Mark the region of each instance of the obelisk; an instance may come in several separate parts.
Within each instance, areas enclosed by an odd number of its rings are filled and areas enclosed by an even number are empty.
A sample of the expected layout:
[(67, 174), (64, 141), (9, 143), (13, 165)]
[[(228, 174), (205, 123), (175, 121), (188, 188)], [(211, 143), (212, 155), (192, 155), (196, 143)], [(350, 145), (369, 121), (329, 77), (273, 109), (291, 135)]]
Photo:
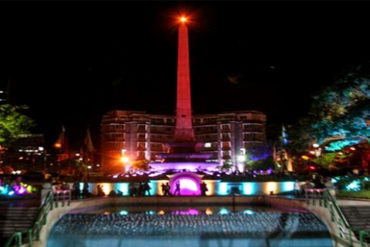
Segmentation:
[(192, 125), (192, 119), (191, 96), (190, 79), (189, 56), (188, 35), (188, 31), (187, 24), (188, 20), (187, 17), (179, 17), (178, 38), (178, 52), (177, 75), (177, 93), (176, 116), (175, 141), (182, 142), (191, 142), (195, 140), (194, 135), (194, 131)]

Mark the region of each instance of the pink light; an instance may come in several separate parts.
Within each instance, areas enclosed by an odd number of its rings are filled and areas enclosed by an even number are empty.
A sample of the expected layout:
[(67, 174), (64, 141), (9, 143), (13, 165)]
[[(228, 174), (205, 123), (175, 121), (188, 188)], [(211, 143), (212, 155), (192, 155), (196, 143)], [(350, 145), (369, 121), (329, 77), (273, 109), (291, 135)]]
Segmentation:
[(181, 196), (186, 195), (184, 196), (197, 195), (201, 195), (201, 191), (199, 181), (189, 176), (181, 176), (171, 181), (170, 190), (172, 195), (178, 195), (177, 190), (176, 192), (177, 186), (178, 182), (180, 186), (180, 194)]
[(178, 210), (173, 212), (173, 214), (180, 215), (198, 215), (200, 214), (199, 210), (195, 209), (189, 209), (187, 210)]
[(26, 190), (22, 187), (21, 186), (18, 192), (19, 194), (23, 194), (25, 191)]
[(170, 169), (177, 170), (186, 170), (195, 172), (199, 169), (201, 170), (216, 171), (219, 165), (218, 163), (197, 162), (170, 162), (158, 163), (154, 162), (149, 164), (153, 171), (172, 170)]

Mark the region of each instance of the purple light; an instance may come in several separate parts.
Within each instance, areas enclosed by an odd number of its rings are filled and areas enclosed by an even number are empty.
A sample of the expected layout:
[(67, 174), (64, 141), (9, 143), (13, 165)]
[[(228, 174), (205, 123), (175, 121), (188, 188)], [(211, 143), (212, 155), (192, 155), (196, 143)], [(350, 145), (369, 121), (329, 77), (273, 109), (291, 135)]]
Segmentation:
[(154, 171), (165, 170), (183, 170), (192, 171), (194, 172), (198, 170), (201, 170), (216, 171), (219, 164), (217, 163), (197, 162), (168, 162), (160, 163), (154, 162), (149, 164), (149, 165)]
[(180, 215), (198, 215), (200, 214), (199, 210), (195, 209), (189, 209), (187, 210), (178, 210), (173, 212), (173, 214)]
[[(170, 181), (170, 191), (172, 195), (191, 196), (201, 195), (201, 190), (200, 186), (201, 180), (198, 176), (198, 175), (186, 172), (187, 173), (181, 173), (174, 175), (174, 176)], [(180, 189), (179, 193), (178, 191), (178, 186)]]

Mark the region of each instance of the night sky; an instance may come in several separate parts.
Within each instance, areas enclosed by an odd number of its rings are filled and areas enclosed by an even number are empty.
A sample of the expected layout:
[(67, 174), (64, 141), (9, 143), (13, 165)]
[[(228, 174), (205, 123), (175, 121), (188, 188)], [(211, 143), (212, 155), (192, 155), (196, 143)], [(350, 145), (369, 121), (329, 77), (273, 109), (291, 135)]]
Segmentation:
[(255, 109), (267, 113), (269, 124), (292, 123), (305, 114), (311, 103), (310, 95), (333, 81), (336, 76), (349, 66), (370, 60), (369, 16), (370, 4), (362, 2), (260, 2), (192, 2), (188, 3), (166, 2), (79, 2), (1, 3), (0, 10), (1, 36), (0, 42), (1, 72), (0, 86), (5, 87), (9, 79), (12, 104), (26, 104), (30, 106), (29, 115), (35, 119), (38, 125), (32, 132), (45, 133), (48, 143), (56, 140), (62, 125), (66, 127), (72, 146), (77, 146), (81, 143), (87, 127), (91, 128), (94, 141), (98, 146), (101, 115), (112, 109), (142, 110), (152, 113), (174, 114), (175, 108), (177, 41), (177, 32), (174, 18), (180, 11), (191, 15), (190, 34), (190, 55), (193, 108), (194, 113), (214, 113), (231, 110)]

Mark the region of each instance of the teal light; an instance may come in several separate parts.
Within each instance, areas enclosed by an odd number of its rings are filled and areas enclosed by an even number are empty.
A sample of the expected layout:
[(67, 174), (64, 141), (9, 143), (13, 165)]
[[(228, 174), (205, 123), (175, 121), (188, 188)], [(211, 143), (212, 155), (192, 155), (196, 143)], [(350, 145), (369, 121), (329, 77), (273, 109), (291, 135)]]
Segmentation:
[(145, 214), (150, 215), (154, 215), (157, 213), (154, 211), (146, 211)]
[(342, 141), (337, 141), (330, 143), (327, 147), (326, 145), (325, 150), (330, 151), (338, 151), (343, 149), (344, 147), (354, 145), (359, 143), (359, 140), (340, 140)]
[(254, 182), (244, 182), (246, 183), (242, 183), (242, 189), (243, 187), (242, 194), (245, 195), (251, 195), (256, 194), (256, 190), (257, 184)]
[(359, 191), (361, 189), (360, 180), (353, 180), (352, 182), (347, 185), (346, 186), (346, 190), (349, 191)]
[(122, 196), (128, 196), (129, 194), (129, 183), (117, 183), (116, 186), (116, 190), (121, 192), (122, 194)]
[(157, 191), (157, 181), (151, 180), (149, 181), (150, 191), (150, 195), (156, 195)]
[(3, 186), (0, 186), (0, 194), (6, 194), (7, 192)]
[(14, 195), (14, 191), (9, 191), (8, 194), (10, 196)]
[(126, 210), (122, 210), (118, 213), (121, 215), (127, 215), (130, 213)]
[(84, 183), (82, 182), (79, 183), (79, 188), (80, 192), (82, 192), (84, 188)]
[(288, 182), (282, 182), (281, 187), (282, 185), (282, 192), (286, 192), (293, 191), (295, 187), (295, 182), (291, 181), (286, 181)]
[(217, 195), (227, 195), (228, 193), (228, 183), (226, 182), (220, 182), (219, 184), (218, 182), (217, 191)]
[(221, 208), (219, 212), (219, 214), (224, 215), (226, 215), (230, 213), (228, 209), (224, 208)]

